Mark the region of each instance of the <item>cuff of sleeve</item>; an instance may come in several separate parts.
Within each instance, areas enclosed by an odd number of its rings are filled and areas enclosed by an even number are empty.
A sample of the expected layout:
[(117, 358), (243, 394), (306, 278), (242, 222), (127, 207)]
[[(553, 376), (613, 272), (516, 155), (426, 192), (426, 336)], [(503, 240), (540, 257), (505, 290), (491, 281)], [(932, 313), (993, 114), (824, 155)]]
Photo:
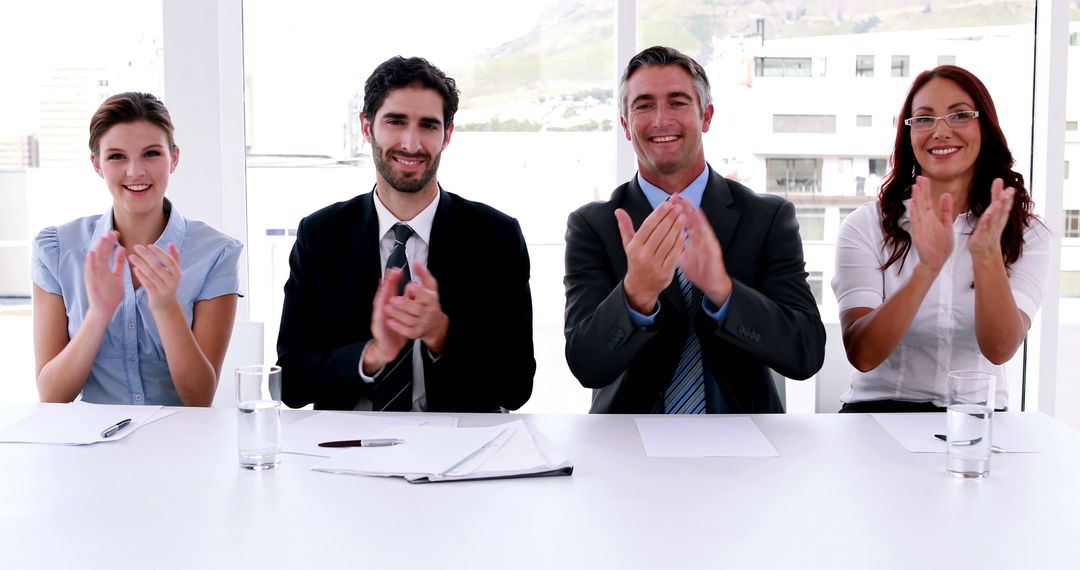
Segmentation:
[(437, 362), (442, 358), (443, 354), (436, 354), (431, 351), (427, 346), (424, 346), (424, 350), (430, 362), (433, 363)]
[(1018, 308), (1027, 315), (1029, 319), (1033, 319), (1034, 314), (1038, 309), (1038, 305), (1034, 299), (1027, 295), (1019, 292), (1014, 289), (1013, 292), (1014, 300)]
[(734, 292), (733, 289), (722, 306), (718, 307), (716, 305), (711, 299), (706, 296), (702, 298), (702, 308), (706, 314), (718, 323), (722, 323), (725, 318), (729, 308)]
[(840, 313), (853, 308), (861, 307), (874, 309), (881, 305), (883, 301), (880, 291), (859, 290), (855, 290), (845, 293), (841, 293), (838, 297), (838, 308)]
[(632, 324), (636, 327), (648, 327), (653, 325), (660, 310), (660, 305), (657, 301), (656, 308), (651, 315), (645, 315), (637, 311), (630, 306), (624, 291), (624, 303), (629, 313)]
[(376, 371), (374, 375), (368, 377), (363, 370), (363, 364), (364, 356), (369, 345), (366, 343), (362, 351), (358, 364), (358, 372), (364, 383), (369, 384), (374, 383), (375, 379), (383, 370), (385, 366)]

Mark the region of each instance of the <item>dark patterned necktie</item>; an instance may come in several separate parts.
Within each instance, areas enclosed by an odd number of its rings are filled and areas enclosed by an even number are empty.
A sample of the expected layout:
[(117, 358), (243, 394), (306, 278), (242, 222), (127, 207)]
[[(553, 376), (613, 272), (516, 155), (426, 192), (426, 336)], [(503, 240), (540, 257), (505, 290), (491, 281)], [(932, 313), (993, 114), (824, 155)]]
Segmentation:
[[(412, 411), (412, 381), (413, 375), (411, 357), (414, 341), (409, 340), (393, 362), (389, 363), (374, 387), (372, 398), (372, 409), (376, 411)], [(406, 242), (415, 233), (410, 226), (397, 222), (393, 227), (395, 243), (386, 263), (386, 269), (399, 268), (404, 272), (397, 293), (402, 296), (405, 287), (412, 278), (405, 249)]]
[(393, 248), (387, 260), (386, 269), (397, 268), (402, 269), (404, 275), (401, 279), (397, 294), (402, 296), (405, 286), (411, 281), (411, 273), (406, 255), (406, 244), (409, 238), (414, 235), (413, 229), (407, 225), (400, 223), (396, 223), (393, 227), (395, 243)]

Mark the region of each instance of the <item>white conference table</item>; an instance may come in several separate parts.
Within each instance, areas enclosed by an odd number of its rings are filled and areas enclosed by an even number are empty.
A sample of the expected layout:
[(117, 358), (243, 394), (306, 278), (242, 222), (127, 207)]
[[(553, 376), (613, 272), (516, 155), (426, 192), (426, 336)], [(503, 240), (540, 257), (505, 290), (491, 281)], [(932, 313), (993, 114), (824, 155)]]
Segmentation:
[[(0, 568), (466, 568), (1080, 568), (1080, 432), (1042, 414), (1010, 414), (1039, 435), (1044, 453), (994, 455), (989, 480), (959, 481), (944, 472), (944, 455), (908, 453), (868, 415), (752, 415), (781, 456), (768, 458), (653, 459), (645, 456), (632, 416), (459, 414), (461, 426), (480, 426), (525, 417), (576, 464), (574, 476), (414, 485), (399, 479), (339, 475), (309, 471), (319, 458), (286, 453), (278, 470), (252, 473), (238, 468), (235, 445), (235, 410), (185, 409), (114, 442), (78, 447), (0, 443)], [(285, 411), (285, 429), (310, 411)]]

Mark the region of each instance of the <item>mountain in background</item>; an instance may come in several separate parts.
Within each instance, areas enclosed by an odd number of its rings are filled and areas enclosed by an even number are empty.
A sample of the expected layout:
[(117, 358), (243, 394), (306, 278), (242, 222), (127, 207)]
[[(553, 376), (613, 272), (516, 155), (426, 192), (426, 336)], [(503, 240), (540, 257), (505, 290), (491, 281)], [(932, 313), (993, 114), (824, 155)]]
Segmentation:
[[(482, 53), (464, 68), (450, 70), (464, 91), (458, 128), (468, 130), (593, 130), (611, 128), (613, 61), (613, 0), (560, 0), (544, 13), (535, 27), (523, 36)], [(639, 45), (671, 45), (708, 64), (714, 38), (757, 36), (758, 20), (763, 20), (765, 39), (900, 31), (918, 29), (1025, 24), (1034, 21), (1034, 3), (1029, 0), (981, 0), (915, 3), (903, 0), (826, 0), (821, 2), (748, 0), (639, 0)], [(1080, 12), (1080, 0), (1073, 0), (1072, 10)]]

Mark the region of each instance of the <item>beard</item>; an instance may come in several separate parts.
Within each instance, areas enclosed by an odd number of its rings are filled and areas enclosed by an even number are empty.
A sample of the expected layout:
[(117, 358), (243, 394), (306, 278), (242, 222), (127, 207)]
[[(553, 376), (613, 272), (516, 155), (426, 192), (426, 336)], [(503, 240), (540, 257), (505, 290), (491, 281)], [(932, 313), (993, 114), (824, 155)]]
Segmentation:
[[(386, 151), (372, 136), (372, 144), (373, 156), (377, 172), (392, 187), (399, 192), (406, 193), (417, 193), (424, 189), (435, 176), (440, 162), (441, 152), (432, 157), (426, 153), (408, 154), (398, 152)], [(407, 175), (403, 176), (395, 173), (393, 165), (393, 155), (424, 160), (427, 166), (418, 176)]]

